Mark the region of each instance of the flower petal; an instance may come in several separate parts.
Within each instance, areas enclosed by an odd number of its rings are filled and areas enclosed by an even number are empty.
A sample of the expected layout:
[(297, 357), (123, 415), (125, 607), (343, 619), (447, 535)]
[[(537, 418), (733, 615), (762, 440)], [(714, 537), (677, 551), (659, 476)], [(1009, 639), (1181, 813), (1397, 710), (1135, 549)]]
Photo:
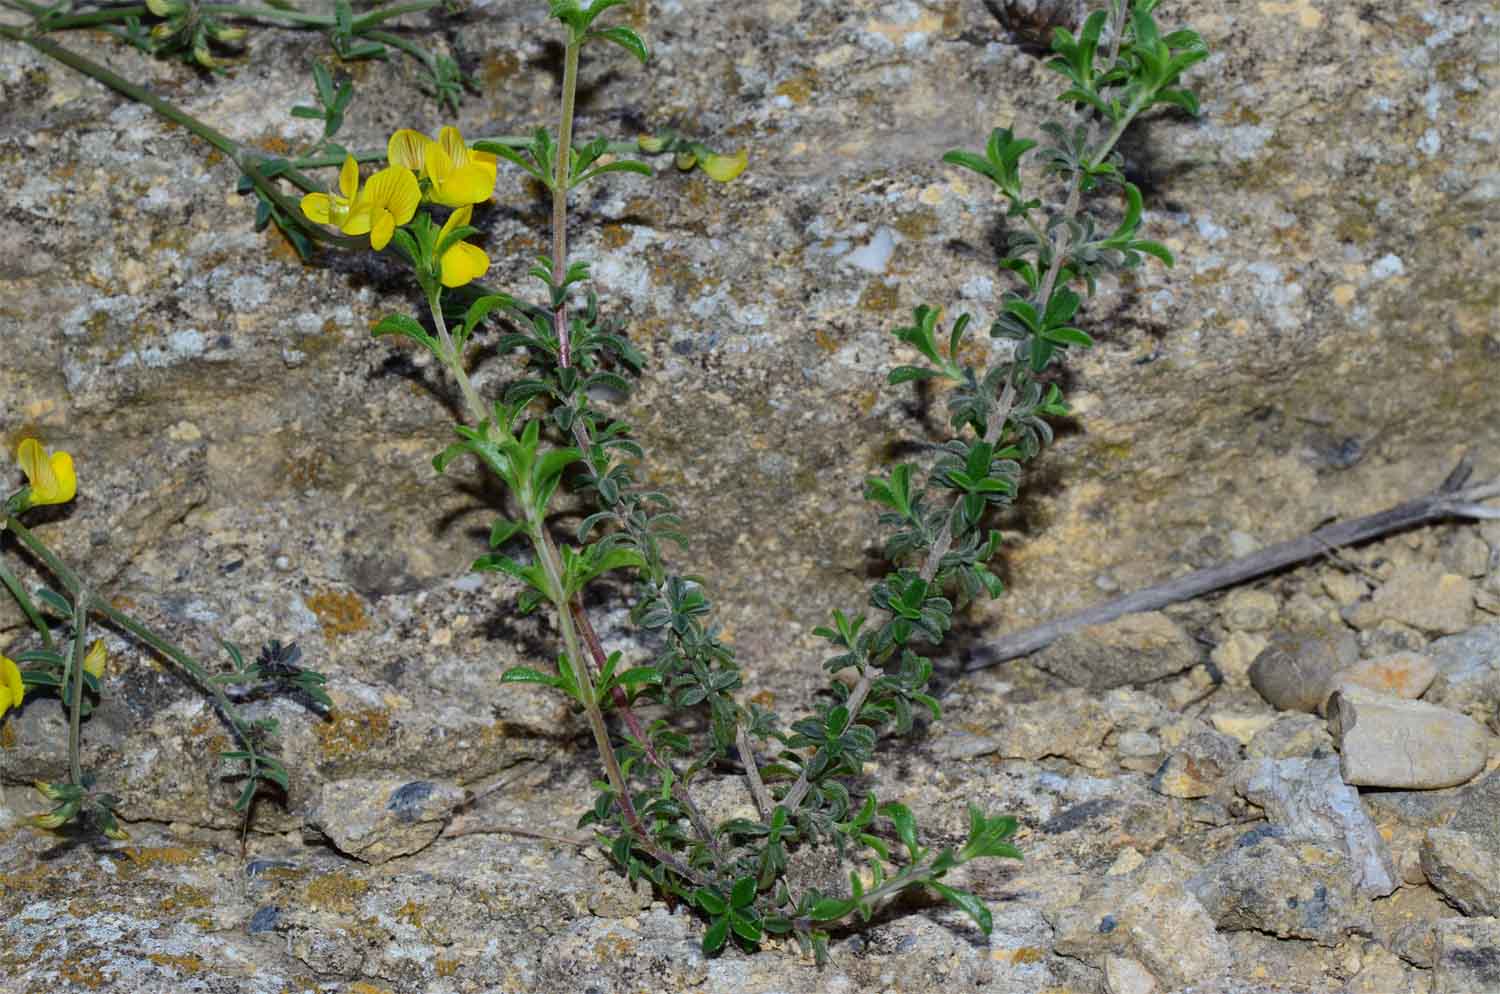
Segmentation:
[(360, 235), (368, 233), (371, 229), (373, 220), (374, 210), (367, 201), (362, 200), (355, 207), (340, 226), (340, 230), (346, 235)]
[(442, 185), (434, 189), (434, 200), (445, 205), (457, 207), (487, 201), (493, 194), (497, 175), (493, 169), (487, 170), (479, 163), (471, 163), (453, 171)]
[(35, 503), (65, 503), (72, 500), (76, 494), (76, 475), (71, 454), (61, 451), (52, 454), (50, 462), (52, 485), (39, 500), (34, 490), (33, 499)]
[(340, 193), (345, 201), (351, 201), (356, 197), (359, 183), (359, 171), (357, 161), (351, 156), (346, 156), (339, 175), (339, 181)]
[(393, 181), (394, 187), (387, 205), (394, 214), (396, 224), (403, 225), (410, 221), (421, 201), (420, 186), (415, 176), (409, 169), (399, 168)]
[(60, 451), (49, 455), (39, 441), (33, 438), (22, 439), (17, 451), (17, 462), (27, 478), (30, 489), (30, 502), (31, 506), (66, 503), (76, 495), (76, 478), (72, 458), (68, 453)]
[(466, 242), (457, 242), (443, 256), (440, 263), (441, 272), (440, 277), (443, 285), (452, 288), (462, 286), (483, 275), (489, 267), (490, 259), (482, 249)]
[(424, 170), (427, 177), (431, 180), (435, 187), (441, 187), (446, 181), (449, 175), (454, 169), (453, 159), (448, 155), (444, 148), (437, 143), (429, 143), (424, 164)]
[(10, 707), (19, 707), (24, 697), (24, 687), (18, 665), (7, 657), (0, 655), (0, 716)]
[(469, 225), (472, 217), (472, 206), (466, 205), (453, 211), (443, 225), (438, 236), (437, 244), (441, 244), (450, 233), (459, 228)]
[(438, 143), (455, 167), (466, 165), (469, 159), (469, 151), (459, 130), (452, 126), (445, 126), (440, 130)]
[(416, 171), (423, 168), (425, 148), (432, 142), (426, 136), (412, 129), (401, 129), (392, 134), (388, 142), (388, 159), (391, 165), (404, 167)]
[(396, 226), (396, 219), (389, 210), (380, 209), (370, 230), (372, 248), (378, 251), (383, 249), (390, 241)]
[(303, 213), (309, 220), (322, 224), (331, 223), (333, 203), (329, 195), (317, 192), (305, 195), (301, 201), (301, 209)]

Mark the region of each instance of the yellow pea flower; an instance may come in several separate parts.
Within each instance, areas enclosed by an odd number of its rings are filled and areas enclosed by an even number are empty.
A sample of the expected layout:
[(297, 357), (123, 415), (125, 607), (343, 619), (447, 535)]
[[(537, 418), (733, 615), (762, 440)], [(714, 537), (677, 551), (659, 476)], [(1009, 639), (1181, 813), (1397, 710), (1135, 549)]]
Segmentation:
[(728, 183), (740, 175), (748, 165), (748, 149), (742, 149), (732, 157), (712, 153), (700, 159), (699, 166), (709, 177), (721, 183)]
[(108, 661), (107, 648), (102, 640), (96, 640), (87, 651), (83, 663), (83, 667), (86, 672), (98, 679), (102, 678)]
[(487, 201), (493, 194), (497, 176), (497, 158), (494, 154), (471, 150), (464, 141), (459, 129), (446, 125), (440, 130), (437, 142), (412, 129), (400, 129), (388, 140), (388, 158), (393, 166), (403, 166), (421, 175), (428, 182), (426, 195), (432, 202), (456, 208)]
[[(440, 262), (440, 278), (443, 285), (450, 288), (462, 286), (483, 275), (489, 267), (490, 260), (486, 253), (478, 247), (463, 241), (457, 241), (443, 253)], [(443, 225), (438, 238), (438, 245), (453, 231), (469, 224), (473, 207), (466, 205), (454, 211)]]
[(319, 192), (309, 193), (302, 198), (300, 206), (305, 216), (316, 223), (340, 226), (346, 221), (357, 195), (359, 185), (358, 164), (352, 156), (346, 156), (339, 175), (339, 195), (331, 195)]
[(23, 700), (25, 688), (17, 664), (7, 657), (0, 655), (0, 718), (8, 710), (14, 707), (19, 707)]
[(17, 453), (17, 460), (30, 485), (29, 506), (67, 503), (76, 495), (76, 477), (72, 458), (70, 454), (60, 451), (48, 455), (42, 445), (34, 438), (26, 438), (20, 443)]
[(401, 166), (391, 166), (374, 174), (355, 200), (345, 221), (340, 227), (345, 234), (356, 235), (370, 233), (372, 248), (378, 251), (388, 244), (397, 226), (405, 224), (411, 220), (420, 202), (420, 188), (411, 169)]

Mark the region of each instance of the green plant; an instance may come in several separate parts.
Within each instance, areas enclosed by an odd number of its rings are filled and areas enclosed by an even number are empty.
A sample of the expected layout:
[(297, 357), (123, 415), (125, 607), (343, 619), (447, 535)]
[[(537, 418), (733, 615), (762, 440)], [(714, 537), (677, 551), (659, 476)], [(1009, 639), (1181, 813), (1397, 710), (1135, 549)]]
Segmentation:
[[(835, 611), (815, 634), (829, 645), (827, 690), (794, 722), (736, 698), (743, 681), (733, 650), (720, 639), (703, 582), (671, 570), (663, 546), (685, 542), (671, 499), (635, 479), (643, 452), (626, 423), (595, 399), (600, 387), (624, 393), (645, 362), (589, 288), (589, 263), (570, 258), (566, 237), (570, 192), (614, 172), (651, 173), (622, 142), (573, 139), (580, 51), (606, 41), (647, 62), (645, 41), (604, 16), (626, 0), (549, 0), (549, 12), (564, 32), (562, 98), (556, 131), (466, 143), (454, 128), (436, 138), (398, 131), (385, 152), (356, 155), (330, 143), (350, 99), (325, 73), (316, 79), (321, 107), (298, 110), (326, 123), (315, 155), (277, 162), (234, 145), (227, 149), (263, 201), (260, 218), (344, 249), (369, 242), (409, 263), (426, 300), (426, 321), (398, 313), (381, 319), (374, 333), (403, 337), (430, 351), (456, 384), (466, 411), (455, 442), (434, 459), (439, 472), (469, 457), (504, 485), (508, 503), (475, 567), (518, 583), (520, 611), (551, 610), (561, 640), (555, 668), (513, 667), (501, 679), (556, 689), (587, 722), (603, 772), (595, 802), (582, 816), (627, 875), (698, 909), (706, 919), (705, 950), (788, 935), (823, 962), (832, 929), (870, 916), (902, 891), (930, 889), (990, 930), (984, 900), (956, 886), (949, 874), (974, 859), (1016, 857), (1014, 819), (970, 808), (968, 833), (960, 845), (932, 846), (905, 805), (879, 800), (862, 774), (883, 736), (906, 734), (921, 713), (938, 719), (927, 647), (940, 645), (966, 602), (1002, 591), (988, 564), (1001, 543), (989, 516), (1016, 497), (1024, 465), (1053, 440), (1049, 420), (1068, 411), (1051, 371), (1072, 351), (1093, 342), (1075, 321), (1099, 274), (1171, 257), (1164, 247), (1139, 237), (1143, 198), (1122, 172), (1116, 144), (1133, 121), (1159, 103), (1197, 112), (1179, 77), (1207, 52), (1194, 32), (1159, 33), (1152, 0), (1116, 1), (1072, 32), (1056, 30), (1050, 67), (1065, 77), (1068, 119), (1044, 123), (1045, 145), (996, 128), (982, 152), (949, 151), (943, 161), (987, 177), (1006, 201), (1007, 254), (998, 264), (1016, 280), (1000, 301), (986, 364), (963, 346), (974, 322), (964, 314), (945, 327), (940, 309), (922, 305), (895, 337), (925, 360), (893, 369), (890, 384), (945, 379), (953, 434), (924, 465), (901, 465), (866, 482), (865, 496), (877, 505), (892, 569), (871, 586), (867, 612)], [(490, 264), (470, 223), (502, 162), (523, 169), (551, 199), (551, 249), (530, 271), (541, 286), (535, 301), (477, 286)], [(654, 658), (631, 665), (602, 648), (584, 603), (589, 585), (614, 572), (634, 583), (631, 620), (663, 646)], [(670, 132), (641, 139), (635, 147), (726, 181), (746, 162)], [(724, 775), (737, 762), (757, 815), (713, 825), (694, 799), (700, 780)], [(526, 372), (495, 398), (482, 397), (469, 375), (469, 348), (483, 334), (496, 352), (524, 354)], [(848, 879), (804, 885), (798, 862), (820, 848), (843, 859)], [(592, 505), (573, 536), (559, 539), (550, 523), (563, 487)], [(299, 170), (342, 164), (337, 194), (321, 191)], [(298, 211), (273, 181), (285, 179), (307, 192)], [(360, 184), (358, 162), (384, 158), (389, 164)], [(195, 133), (218, 145), (222, 136), (196, 121)], [(646, 722), (637, 712), (646, 703), (667, 716)]]

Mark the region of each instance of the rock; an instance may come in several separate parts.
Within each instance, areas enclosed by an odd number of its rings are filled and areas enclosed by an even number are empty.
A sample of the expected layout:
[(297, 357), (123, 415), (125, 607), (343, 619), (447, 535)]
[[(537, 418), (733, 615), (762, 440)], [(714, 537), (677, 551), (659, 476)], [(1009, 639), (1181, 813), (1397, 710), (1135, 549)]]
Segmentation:
[(1454, 634), (1468, 629), (1473, 611), (1474, 585), (1467, 577), (1445, 572), (1439, 565), (1427, 563), (1411, 563), (1398, 566), (1369, 600), (1346, 609), (1344, 615), (1349, 622), (1362, 629), (1374, 627), (1383, 621), (1393, 620), (1423, 631), (1442, 634)]
[(1332, 947), (1353, 931), (1368, 932), (1371, 926), (1367, 900), (1358, 893), (1352, 865), (1342, 848), (1325, 842), (1289, 839), (1247, 831), (1241, 843), (1190, 879), (1187, 884), (1220, 930), (1254, 930), (1286, 938), (1308, 939)]
[(1204, 731), (1190, 736), (1168, 755), (1156, 772), (1151, 782), (1152, 789), (1166, 796), (1182, 798), (1201, 798), (1212, 794), (1239, 761), (1240, 745), (1227, 736), (1217, 732)]
[(1255, 632), (1264, 631), (1274, 626), (1279, 608), (1279, 603), (1276, 597), (1267, 591), (1250, 588), (1237, 588), (1225, 597), (1219, 607), (1219, 616), (1226, 629), (1232, 632)]
[[(1087, 768), (1101, 769), (1111, 764), (1103, 742), (1113, 727), (1107, 712), (1099, 702), (1091, 699), (1079, 700), (1075, 693), (1048, 695), (1037, 700), (1015, 705), (984, 738), (993, 747), (985, 749), (1003, 758), (1034, 760), (1049, 756), (1059, 756)], [(970, 755), (981, 755), (976, 750)]]
[(1336, 569), (1329, 569), (1322, 575), (1321, 584), (1325, 592), (1341, 607), (1347, 607), (1357, 602), (1368, 593), (1369, 587), (1362, 578), (1355, 574)]
[(1491, 552), (1489, 545), (1474, 527), (1461, 527), (1453, 533), (1450, 540), (1440, 548), (1441, 561), (1451, 572), (1470, 578), (1483, 577), (1489, 570)]
[(1309, 633), (1277, 633), (1249, 669), (1249, 681), (1268, 703), (1281, 710), (1315, 712), (1334, 688), (1333, 676), (1357, 662), (1359, 651), (1357, 639), (1349, 631), (1324, 629)]
[(306, 822), (320, 831), (338, 850), (368, 863), (378, 864), (422, 850), (441, 834), (450, 814), (468, 798), (465, 789), (452, 784), (422, 780), (352, 778), (324, 783)]
[(1156, 979), (1139, 961), (1127, 957), (1111, 955), (1105, 958), (1104, 967), (1106, 990), (1111, 994), (1155, 994), (1159, 989)]
[(1248, 684), (1248, 671), (1254, 660), (1267, 646), (1269, 639), (1265, 634), (1239, 631), (1232, 631), (1210, 651), (1210, 660), (1219, 670), (1225, 682), (1239, 687)]
[(1467, 915), (1476, 916), (1500, 914), (1500, 855), (1488, 847), (1481, 838), (1464, 831), (1436, 828), (1427, 830), (1421, 849), (1421, 867), (1428, 881), (1452, 903)]
[(1486, 917), (1473, 919), (1451, 918), (1439, 921), (1436, 928), (1437, 944), (1434, 964), (1432, 994), (1500, 994), (1500, 918)]
[(1264, 809), (1273, 825), (1285, 828), (1287, 837), (1325, 841), (1345, 852), (1353, 865), (1360, 892), (1369, 897), (1385, 896), (1397, 888), (1399, 879), (1384, 841), (1361, 805), (1357, 791), (1341, 781), (1337, 759), (1296, 758), (1279, 760), (1259, 759), (1243, 763), (1235, 775), (1235, 788), (1248, 800)]
[(1199, 662), (1198, 645), (1180, 625), (1160, 611), (1126, 615), (1114, 621), (1089, 627), (1063, 637), (1042, 651), (1034, 660), (1037, 666), (1073, 684), (1094, 689), (1105, 689), (1153, 681), (1191, 668)]
[(1227, 711), (1223, 712), (1211, 712), (1208, 716), (1209, 722), (1215, 730), (1232, 738), (1244, 746), (1249, 746), (1258, 734), (1275, 724), (1277, 719), (1276, 715), (1260, 712), (1246, 714)]
[(1465, 715), (1419, 701), (1394, 699), (1359, 687), (1346, 685), (1330, 699), (1329, 729), (1340, 752), (1340, 766), (1345, 784), (1415, 790), (1449, 787), (1467, 782), (1484, 769), (1489, 754), (1488, 737), (1484, 729)]
[(1254, 735), (1246, 750), (1248, 756), (1257, 758), (1282, 759), (1297, 757), (1322, 758), (1334, 754), (1333, 742), (1325, 721), (1311, 714), (1290, 713), (1276, 717), (1273, 723)]
[(1342, 994), (1427, 994), (1430, 988), (1430, 976), (1424, 971), (1413, 969), (1392, 953), (1374, 942), (1368, 942), (1361, 951), (1361, 965), (1358, 973), (1350, 979), (1343, 989)]
[(1192, 982), (1204, 982), (1223, 973), (1230, 966), (1229, 948), (1199, 901), (1184, 885), (1185, 874), (1194, 869), (1179, 858), (1160, 853), (1129, 876), (1108, 878), (1074, 905), (1060, 911), (1053, 920), (1056, 953), (1076, 957), (1103, 970), (1110, 956), (1134, 959), (1169, 991)]
[(1407, 699), (1419, 699), (1431, 684), (1437, 673), (1437, 668), (1430, 658), (1417, 652), (1405, 651), (1361, 661), (1335, 675), (1335, 686), (1352, 684), (1389, 696)]
[(1500, 730), (1497, 708), (1500, 704), (1500, 624), (1491, 624), (1473, 628), (1461, 634), (1436, 640), (1424, 650), (1436, 665), (1437, 675), (1424, 696), (1428, 702), (1462, 712), (1496, 730)]

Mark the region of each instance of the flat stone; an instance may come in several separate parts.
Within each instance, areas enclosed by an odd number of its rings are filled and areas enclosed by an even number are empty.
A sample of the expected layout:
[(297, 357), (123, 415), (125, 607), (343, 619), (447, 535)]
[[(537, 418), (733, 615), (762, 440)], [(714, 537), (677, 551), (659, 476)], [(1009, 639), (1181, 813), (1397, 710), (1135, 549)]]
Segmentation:
[(1346, 619), (1360, 629), (1373, 628), (1383, 621), (1395, 621), (1426, 632), (1441, 634), (1456, 634), (1468, 628), (1472, 619), (1475, 587), (1467, 577), (1448, 572), (1435, 564), (1422, 562), (1399, 565), (1370, 599), (1344, 610)]
[(1248, 672), (1255, 659), (1267, 646), (1269, 639), (1267, 635), (1259, 632), (1231, 631), (1210, 651), (1210, 660), (1219, 670), (1224, 680), (1231, 685), (1242, 686), (1248, 684)]
[(1427, 830), (1421, 849), (1421, 867), (1428, 881), (1466, 915), (1476, 916), (1500, 914), (1500, 855), (1488, 847), (1483, 839), (1467, 832), (1440, 828)]
[(1329, 628), (1307, 633), (1277, 633), (1248, 670), (1250, 683), (1272, 707), (1289, 711), (1316, 712), (1334, 688), (1333, 676), (1358, 661), (1359, 645), (1352, 632)]
[(1106, 958), (1104, 964), (1105, 983), (1108, 994), (1155, 994), (1159, 989), (1157, 980), (1143, 964), (1136, 960), (1128, 957), (1111, 955)]
[(1345, 784), (1404, 789), (1443, 788), (1465, 783), (1484, 769), (1489, 753), (1487, 733), (1477, 722), (1459, 713), (1422, 702), (1392, 698), (1355, 686), (1344, 686), (1330, 701), (1329, 729), (1340, 752), (1340, 766)]
[(1187, 884), (1221, 931), (1252, 930), (1287, 938), (1307, 939), (1332, 947), (1352, 932), (1368, 932), (1371, 926), (1367, 900), (1357, 892), (1353, 869), (1342, 847), (1319, 841), (1285, 839), (1249, 831), (1243, 838), (1243, 842), (1196, 874)]
[(423, 780), (352, 778), (323, 783), (316, 802), (307, 815), (307, 824), (317, 829), (340, 851), (375, 865), (423, 850), (442, 832), (451, 813), (468, 798), (466, 790), (453, 784)]
[(1430, 973), (1409, 966), (1393, 953), (1374, 943), (1366, 943), (1361, 953), (1361, 964), (1359, 972), (1349, 980), (1341, 994), (1429, 994), (1431, 983)]
[(1126, 615), (1114, 621), (1089, 627), (1063, 637), (1039, 653), (1034, 661), (1037, 666), (1073, 684), (1094, 689), (1105, 689), (1150, 682), (1190, 669), (1200, 661), (1197, 643), (1179, 624), (1161, 612), (1146, 612)]
[(1442, 919), (1436, 925), (1437, 945), (1433, 974), (1432, 994), (1493, 994), (1500, 991), (1500, 918), (1487, 917), (1474, 919), (1456, 918)]
[(1340, 779), (1338, 761), (1331, 757), (1323, 759), (1296, 758), (1279, 760), (1260, 759), (1244, 762), (1235, 775), (1235, 787), (1246, 799), (1263, 808), (1272, 824), (1284, 828), (1288, 837), (1321, 840), (1341, 848), (1351, 861), (1361, 894), (1371, 897), (1383, 896), (1397, 889), (1399, 878), (1385, 842), (1359, 802), (1358, 792)]
[(1353, 685), (1390, 696), (1407, 699), (1419, 699), (1437, 676), (1437, 665), (1428, 657), (1417, 652), (1405, 651), (1361, 661), (1334, 675), (1334, 686)]
[(1276, 715), (1263, 712), (1246, 714), (1227, 712), (1211, 712), (1207, 718), (1215, 730), (1234, 739), (1244, 746), (1249, 746), (1259, 733), (1272, 726), (1277, 720)]

